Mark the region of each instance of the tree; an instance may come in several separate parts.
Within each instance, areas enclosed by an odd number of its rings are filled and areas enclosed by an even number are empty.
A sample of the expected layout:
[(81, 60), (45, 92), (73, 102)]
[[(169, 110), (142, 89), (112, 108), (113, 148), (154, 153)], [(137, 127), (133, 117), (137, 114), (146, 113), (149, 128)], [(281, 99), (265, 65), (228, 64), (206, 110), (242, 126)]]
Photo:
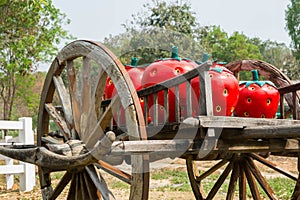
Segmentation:
[(285, 14), (286, 24), (286, 28), (290, 37), (291, 37), (292, 43), (291, 43), (295, 57), (300, 63), (300, 0), (291, 0), (291, 4), (289, 5), (288, 6)]
[(0, 103), (3, 107), (2, 117), (0, 118), (7, 120), (11, 118), (12, 110), (15, 98), (17, 86), (17, 77), (21, 77), (35, 70), (40, 62), (47, 61), (56, 54), (57, 50), (55, 44), (59, 44), (62, 39), (70, 39), (71, 37), (66, 31), (62, 29), (62, 24), (69, 23), (65, 15), (52, 5), (52, 0), (22, 0), (18, 1), (10, 0), (4, 0), (0, 5), (0, 83), (1, 81), (0, 90)]
[(110, 36), (104, 39), (104, 44), (106, 45), (118, 56), (123, 63), (130, 63), (131, 57), (139, 57), (139, 64), (151, 63), (157, 59), (166, 57), (170, 57), (171, 53), (170, 53), (172, 46), (177, 46), (182, 57), (187, 57), (196, 60), (201, 60), (203, 53), (203, 49), (198, 41), (196, 41), (199, 25), (196, 21), (196, 17), (189, 4), (183, 1), (175, 1), (168, 3), (164, 1), (154, 1), (143, 5), (146, 10), (135, 15), (133, 17), (132, 21), (128, 25), (123, 24), (127, 32), (116, 36)]
[(261, 39), (257, 38), (252, 38), (251, 40), (253, 44), (257, 45), (263, 58), (261, 59), (273, 65), (279, 69), (286, 75), (291, 79), (299, 79), (300, 74), (299, 67), (299, 66), (295, 57), (292, 51), (285, 43), (281, 43), (274, 41), (269, 40), (263, 41)]
[(137, 57), (139, 61), (138, 62), (139, 65), (148, 64), (153, 62), (158, 59), (170, 57), (171, 55), (171, 49), (173, 46), (177, 46), (179, 50), (180, 57), (184, 58), (188, 58), (194, 60), (201, 60), (204, 51), (200, 44), (190, 37), (186, 35), (175, 32), (170, 31), (159, 28), (154, 28), (150, 29), (146, 29), (138, 30), (132, 29), (126, 33), (118, 35), (113, 37), (105, 38), (104, 43), (109, 48), (112, 50), (123, 63), (128, 64), (130, 63), (132, 57)]
[(147, 3), (142, 6), (147, 10), (134, 15), (132, 15), (133, 19), (130, 23), (132, 25), (124, 25), (125, 28), (136, 28), (134, 29), (152, 27), (161, 28), (170, 31), (175, 32), (194, 37), (198, 30), (199, 26), (195, 13), (192, 11), (191, 6), (188, 2), (184, 1), (177, 0), (167, 3), (166, 1), (158, 0), (152, 0), (152, 3)]
[(206, 26), (201, 29), (199, 36), (199, 40), (201, 44), (205, 49), (212, 57), (212, 59), (220, 61), (229, 62), (241, 59), (261, 59), (262, 57), (259, 50), (259, 47), (251, 42), (251, 39), (244, 35), (236, 31), (232, 35), (228, 35), (225, 31), (222, 30), (220, 26)]

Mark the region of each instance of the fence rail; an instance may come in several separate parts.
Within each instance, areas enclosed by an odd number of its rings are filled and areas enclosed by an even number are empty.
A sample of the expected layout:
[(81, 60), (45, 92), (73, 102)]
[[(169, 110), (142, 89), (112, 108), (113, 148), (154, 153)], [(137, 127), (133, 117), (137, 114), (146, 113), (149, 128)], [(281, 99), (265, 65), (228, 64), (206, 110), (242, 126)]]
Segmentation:
[[(14, 175), (18, 175), (20, 178), (20, 191), (31, 191), (36, 184), (35, 179), (35, 166), (29, 163), (19, 162), (19, 164), (14, 164), (14, 160), (5, 156), (0, 155), (0, 160), (5, 160), (5, 165), (0, 165), (0, 174), (6, 174), (6, 188), (11, 189), (14, 184)], [(28, 118), (19, 118), (19, 121), (12, 121), (0, 120), (0, 130), (18, 130), (19, 132), (18, 136), (13, 138), (12, 136), (5, 136), (4, 141), (1, 142), (0, 145), (8, 145), (14, 143), (14, 144), (33, 145), (34, 143), (34, 135), (32, 129), (32, 118)]]

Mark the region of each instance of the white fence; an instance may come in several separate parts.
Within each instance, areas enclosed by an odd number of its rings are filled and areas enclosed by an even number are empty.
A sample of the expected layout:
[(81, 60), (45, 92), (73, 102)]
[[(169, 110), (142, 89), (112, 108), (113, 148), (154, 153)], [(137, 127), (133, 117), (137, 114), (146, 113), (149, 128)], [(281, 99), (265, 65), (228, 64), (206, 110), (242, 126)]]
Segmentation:
[[(0, 155), (0, 160), (5, 160), (5, 165), (0, 165), (0, 174), (6, 174), (6, 188), (11, 189), (14, 184), (14, 175), (18, 175), (20, 178), (20, 191), (31, 191), (36, 184), (35, 177), (35, 166), (29, 163), (19, 162), (19, 164), (14, 164), (14, 160), (10, 158)], [(12, 143), (30, 145), (34, 144), (34, 134), (32, 130), (32, 118), (20, 118), (19, 121), (4, 121), (0, 120), (0, 130), (19, 130), (19, 136), (14, 138), (11, 136), (6, 136), (3, 141), (0, 145), (8, 145)]]

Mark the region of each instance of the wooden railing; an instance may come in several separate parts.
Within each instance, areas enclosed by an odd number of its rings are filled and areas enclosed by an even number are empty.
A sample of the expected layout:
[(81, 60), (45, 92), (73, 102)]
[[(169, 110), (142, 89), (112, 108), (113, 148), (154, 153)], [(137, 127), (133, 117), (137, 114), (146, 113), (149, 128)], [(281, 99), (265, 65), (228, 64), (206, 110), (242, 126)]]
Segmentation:
[(152, 98), (154, 107), (153, 113), (153, 117), (151, 125), (157, 126), (160, 123), (158, 119), (159, 108), (158, 97), (160, 92), (163, 92), (164, 99), (163, 100), (163, 104), (164, 112), (164, 119), (163, 123), (169, 123), (169, 113), (170, 108), (169, 101), (169, 96), (172, 91), (175, 98), (174, 104), (175, 118), (175, 123), (178, 123), (182, 121), (181, 115), (180, 111), (182, 108), (180, 104), (180, 99), (179, 88), (181, 85), (185, 85), (185, 89), (186, 101), (184, 106), (186, 110), (186, 114), (185, 118), (192, 116), (192, 93), (191, 80), (195, 78), (199, 77), (200, 97), (207, 97), (205, 98), (200, 98), (199, 103), (199, 113), (196, 114), (205, 115), (212, 115), (211, 85), (206, 83), (211, 83), (208, 73), (211, 63), (207, 62), (190, 71), (176, 77), (154, 85), (146, 88), (137, 92), (139, 97), (144, 99), (144, 116), (147, 125), (147, 121), (149, 114), (149, 106), (148, 102), (150, 98)]
[(284, 105), (284, 96), (290, 93), (292, 93), (292, 98), (293, 104), (292, 111), (293, 119), (298, 119), (300, 118), (299, 113), (300, 112), (299, 105), (299, 98), (296, 92), (300, 90), (300, 83), (296, 83), (298, 84), (293, 84), (279, 89), (280, 97), (280, 111), (281, 115), (280, 118), (284, 118), (285, 114)]

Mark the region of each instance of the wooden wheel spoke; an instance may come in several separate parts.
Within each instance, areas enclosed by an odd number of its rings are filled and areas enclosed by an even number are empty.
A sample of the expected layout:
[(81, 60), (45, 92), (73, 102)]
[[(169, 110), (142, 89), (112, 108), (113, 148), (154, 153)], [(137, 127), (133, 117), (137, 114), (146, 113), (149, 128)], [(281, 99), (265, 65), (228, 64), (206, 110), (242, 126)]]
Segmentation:
[(79, 127), (80, 113), (79, 107), (80, 105), (77, 98), (76, 93), (76, 87), (77, 89), (76, 82), (76, 74), (73, 60), (69, 60), (71, 61), (67, 61), (67, 67), (66, 65), (67, 70), (69, 85), (70, 88), (69, 88), (71, 99), (73, 114), (75, 130), (76, 130), (78, 134), (80, 131)]
[(278, 172), (282, 174), (295, 181), (299, 180), (297, 179), (299, 178), (295, 175), (286, 171), (285, 171), (277, 166), (277, 165), (268, 160), (267, 160), (260, 156), (256, 154), (252, 153), (251, 153), (248, 155), (261, 163)]
[(95, 112), (96, 111), (92, 108), (92, 104), (94, 108), (94, 106), (92, 102), (94, 98), (92, 97), (92, 93), (91, 88), (92, 90), (91, 76), (91, 72), (90, 74), (91, 68), (91, 62), (90, 58), (86, 57), (83, 57), (83, 64), (81, 72), (82, 77), (81, 85), (82, 83), (81, 92), (82, 96), (81, 97), (81, 106), (80, 127), (80, 134), (79, 132), (80, 138), (84, 141), (86, 141), (90, 131), (90, 127), (95, 127), (93, 126), (96, 121), (96, 116), (93, 116), (93, 112)]
[(91, 131), (92, 131), (97, 123), (97, 116), (95, 108), (95, 97), (92, 90), (93, 86), (92, 76), (91, 69), (91, 59), (88, 57), (84, 56), (83, 59), (83, 64), (81, 72), (82, 77), (81, 98), (81, 106), (80, 127), (79, 137), (85, 142), (87, 141)]
[(88, 172), (84, 172), (83, 175), (84, 179), (84, 183), (86, 183), (86, 187), (88, 194), (88, 199), (98, 199), (97, 192), (97, 190), (91, 179), (87, 173)]
[(238, 162), (234, 162), (234, 164), (231, 176), (230, 180), (227, 194), (226, 199), (228, 200), (233, 199), (236, 186), (237, 180), (239, 176), (239, 166)]
[(95, 99), (95, 108), (97, 116), (97, 119), (99, 119), (101, 112), (101, 107), (103, 96), (104, 91), (106, 83), (106, 80), (108, 76), (106, 72), (103, 69), (100, 73), (98, 83), (94, 93)]
[(219, 162), (207, 171), (199, 176), (199, 177), (196, 178), (196, 180), (200, 182), (201, 181), (207, 177), (220, 168), (228, 162), (228, 160), (223, 160)]
[(54, 85), (55, 83), (56, 90), (57, 92), (62, 105), (63, 113), (65, 119), (69, 126), (73, 127), (74, 126), (72, 109), (71, 106), (71, 101), (70, 96), (65, 86), (61, 77), (62, 76), (54, 76), (53, 79)]
[(65, 120), (64, 119), (58, 112), (55, 107), (51, 104), (45, 104), (45, 107), (48, 113), (52, 118), (63, 134), (66, 140), (69, 140), (71, 137), (70, 131)]
[(108, 188), (106, 183), (102, 176), (101, 175), (95, 167), (94, 165), (88, 165), (90, 166), (86, 166), (85, 169), (87, 172), (92, 181), (97, 189), (101, 194), (102, 198), (105, 200), (115, 199), (115, 198), (111, 192)]
[(240, 200), (246, 200), (246, 180), (245, 171), (243, 165), (243, 163), (239, 162), (239, 173), (240, 171), (239, 176), (239, 196)]
[(91, 188), (95, 188), (95, 186), (94, 186), (92, 181), (88, 182), (87, 182), (85, 178), (86, 176), (85, 177), (86, 172), (84, 171), (79, 174), (80, 176), (80, 182), (81, 196), (83, 200), (88, 199), (97, 199), (97, 193), (96, 191), (93, 196), (94, 197), (96, 196), (96, 198), (89, 198), (91, 197), (89, 196), (93, 194), (90, 194), (90, 193), (89, 189)]
[(106, 172), (119, 179), (129, 184), (131, 184), (131, 177), (132, 179), (131, 175), (111, 165), (103, 161), (98, 161), (99, 165), (100, 168)]
[(82, 188), (81, 185), (82, 185), (81, 176), (80, 177), (81, 173), (77, 173), (79, 174), (75, 174), (76, 178), (75, 181), (76, 179), (75, 183), (76, 181), (76, 185), (75, 189), (76, 187), (75, 198), (77, 200), (77, 199), (79, 200), (83, 200), (84, 197), (83, 196)]
[(68, 172), (66, 172), (64, 176), (63, 176), (58, 184), (55, 188), (52, 194), (50, 199), (56, 199), (64, 189), (69, 182), (70, 182), (72, 178), (72, 174)]
[(103, 135), (106, 128), (111, 122), (111, 120), (113, 116), (113, 108), (115, 108), (119, 107), (120, 103), (120, 99), (118, 95), (116, 95), (112, 100), (111, 102), (105, 111), (101, 116), (97, 124), (86, 139), (85, 144), (86, 142), (86, 147), (90, 150)]
[(76, 174), (73, 174), (72, 177), (72, 179), (70, 187), (67, 198), (67, 200), (75, 200), (76, 188), (77, 177)]
[(265, 179), (262, 175), (257, 167), (253, 161), (253, 159), (251, 158), (246, 159), (248, 160), (247, 164), (252, 173), (255, 177), (256, 179), (264, 190), (270, 199), (277, 199), (274, 192)]
[(233, 168), (233, 162), (230, 162), (221, 175), (218, 180), (213, 187), (209, 193), (207, 197), (207, 199), (213, 199), (213, 198), (224, 182), (226, 178), (229, 174), (230, 172)]
[(41, 140), (43, 143), (48, 144), (59, 144), (60, 142), (52, 137), (50, 136), (46, 136), (48, 137), (42, 137)]
[(244, 168), (246, 176), (251, 193), (254, 200), (260, 200), (261, 198), (259, 194), (259, 191), (256, 183), (252, 173), (251, 174), (251, 170), (250, 170), (248, 165), (245, 165)]
[[(200, 181), (198, 181), (195, 179), (199, 176), (199, 172), (197, 168), (195, 160), (194, 162), (191, 157), (187, 157), (186, 161), (186, 165), (188, 173), (188, 175), (193, 192), (196, 197), (202, 199), (202, 195), (200, 191), (201, 185)], [(204, 191), (203, 192), (204, 194)]]

